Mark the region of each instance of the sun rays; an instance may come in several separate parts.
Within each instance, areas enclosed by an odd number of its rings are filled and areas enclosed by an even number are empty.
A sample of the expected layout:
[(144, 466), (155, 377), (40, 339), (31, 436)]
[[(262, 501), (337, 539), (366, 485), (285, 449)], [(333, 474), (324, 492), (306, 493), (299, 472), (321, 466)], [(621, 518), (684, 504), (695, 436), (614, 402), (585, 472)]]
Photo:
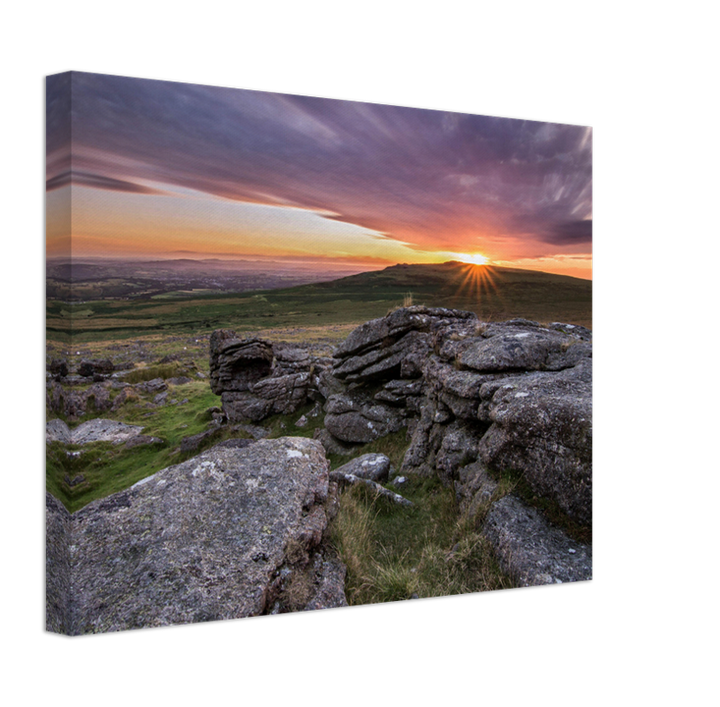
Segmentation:
[[(505, 302), (495, 282), (495, 275), (493, 266), (470, 263), (460, 270), (455, 297), (467, 297), (472, 299), (475, 303), (474, 311), (479, 315), (489, 319), (496, 310), (503, 310)], [(489, 259), (485, 258), (485, 263)]]

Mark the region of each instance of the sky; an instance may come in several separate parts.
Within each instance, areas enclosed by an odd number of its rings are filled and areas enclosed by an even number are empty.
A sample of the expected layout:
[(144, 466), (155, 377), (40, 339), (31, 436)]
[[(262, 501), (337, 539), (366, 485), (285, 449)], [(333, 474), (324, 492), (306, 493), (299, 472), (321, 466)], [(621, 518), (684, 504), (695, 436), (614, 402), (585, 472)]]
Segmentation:
[(546, 271), (591, 279), (592, 203), (592, 129), (586, 127), (122, 77), (74, 72), (48, 77), (46, 102), (47, 256), (97, 257), (236, 258), (317, 262), (319, 268), (379, 269), (397, 263), (426, 263), (459, 260)]

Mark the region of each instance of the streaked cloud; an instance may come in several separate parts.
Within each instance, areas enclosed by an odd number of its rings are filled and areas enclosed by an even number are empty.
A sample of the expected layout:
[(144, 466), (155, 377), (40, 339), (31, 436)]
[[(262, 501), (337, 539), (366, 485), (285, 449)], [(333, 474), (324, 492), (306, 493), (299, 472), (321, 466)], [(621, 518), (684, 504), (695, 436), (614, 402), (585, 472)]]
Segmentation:
[[(79, 73), (72, 74), (72, 182), (108, 192), (148, 195), (186, 191), (216, 199), (309, 211), (328, 223), (344, 223), (396, 243), (406, 252), (481, 252), (496, 260), (532, 256), (546, 258), (589, 251), (592, 234), (592, 132), (590, 128), (370, 104)], [(69, 177), (68, 161), (62, 158), (68, 127), (61, 116), (67, 109), (58, 86), (48, 93), (48, 188), (61, 187)], [(201, 212), (212, 217), (206, 203)]]

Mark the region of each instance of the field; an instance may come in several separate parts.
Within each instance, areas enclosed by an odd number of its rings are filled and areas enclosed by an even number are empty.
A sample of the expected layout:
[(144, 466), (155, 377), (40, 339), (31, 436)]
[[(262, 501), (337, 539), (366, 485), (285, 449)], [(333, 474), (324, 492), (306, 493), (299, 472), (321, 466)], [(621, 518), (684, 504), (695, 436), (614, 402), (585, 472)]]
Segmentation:
[(381, 271), (359, 274), (328, 282), (289, 288), (242, 293), (211, 294), (164, 293), (148, 299), (94, 300), (70, 303), (48, 299), (46, 324), (49, 339), (69, 342), (71, 333), (74, 344), (138, 337), (151, 332), (200, 335), (225, 326), (244, 333), (270, 329), (316, 328), (338, 326), (346, 328), (386, 314), (388, 310), (405, 302), (473, 311), (483, 320), (498, 320), (521, 317), (542, 321), (561, 321), (591, 327), (591, 281), (525, 270), (448, 263), (439, 265), (398, 265)]

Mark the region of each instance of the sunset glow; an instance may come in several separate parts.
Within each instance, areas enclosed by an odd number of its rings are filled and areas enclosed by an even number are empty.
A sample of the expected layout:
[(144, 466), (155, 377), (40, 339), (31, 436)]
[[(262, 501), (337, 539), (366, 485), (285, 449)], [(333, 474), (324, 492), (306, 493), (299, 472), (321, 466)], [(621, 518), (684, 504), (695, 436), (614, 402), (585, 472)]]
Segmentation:
[[(498, 265), (592, 278), (592, 130), (585, 127), (507, 119), (72, 72), (48, 78), (47, 123), (47, 255), (72, 255), (76, 257), (136, 257), (175, 258), (179, 252), (207, 258), (315, 258), (322, 269), (334, 263), (355, 263), (358, 270), (378, 269), (397, 263), (436, 263), (455, 260), (474, 265)], [(70, 114), (61, 99), (71, 88), (72, 126), (57, 117)]]
[(481, 254), (477, 253), (475, 254), (457, 254), (456, 259), (462, 262), (472, 264), (479, 265), (483, 265), (489, 262), (489, 258)]

